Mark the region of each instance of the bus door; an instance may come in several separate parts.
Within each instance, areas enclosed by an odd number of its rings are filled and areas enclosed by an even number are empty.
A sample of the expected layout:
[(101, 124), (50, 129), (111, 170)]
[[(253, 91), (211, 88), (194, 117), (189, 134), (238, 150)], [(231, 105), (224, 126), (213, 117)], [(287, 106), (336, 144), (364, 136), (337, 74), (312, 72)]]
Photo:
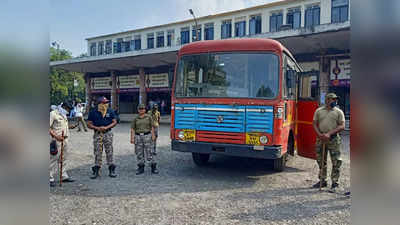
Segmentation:
[(316, 159), (315, 147), (316, 135), (312, 125), (314, 112), (319, 106), (319, 71), (311, 71), (307, 72), (300, 72), (298, 78), (298, 98), (296, 110), (296, 143), (298, 155), (302, 156), (307, 158)]

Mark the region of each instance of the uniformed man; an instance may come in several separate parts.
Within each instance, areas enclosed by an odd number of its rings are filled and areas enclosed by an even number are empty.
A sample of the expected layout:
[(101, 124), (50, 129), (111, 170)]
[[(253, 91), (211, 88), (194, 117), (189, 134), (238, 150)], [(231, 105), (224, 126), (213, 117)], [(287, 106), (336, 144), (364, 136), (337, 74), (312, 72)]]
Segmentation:
[(158, 174), (158, 171), (156, 167), (156, 163), (153, 157), (152, 150), (152, 142), (155, 141), (154, 123), (150, 115), (146, 114), (146, 108), (144, 104), (139, 104), (138, 109), (139, 113), (137, 117), (136, 116), (132, 122), (131, 129), (131, 141), (130, 139), (131, 144), (135, 144), (135, 151), (137, 158), (138, 164), (138, 168), (136, 174), (138, 175), (144, 173), (145, 161), (146, 160), (148, 161), (151, 167), (151, 172), (154, 174)]
[[(331, 177), (332, 184), (331, 188), (334, 189), (338, 187), (338, 181), (340, 174), (340, 168), (342, 163), (340, 150), (341, 146), (341, 139), (339, 132), (343, 130), (345, 126), (345, 119), (343, 111), (337, 107), (337, 100), (338, 98), (335, 93), (328, 93), (325, 98), (325, 105), (319, 108), (315, 111), (313, 121), (313, 125), (314, 129), (317, 134), (316, 147), (317, 158), (317, 162), (319, 166), (319, 182), (312, 186), (315, 188), (323, 187), (327, 187), (326, 175), (327, 177), (327, 152), (329, 151), (332, 164), (332, 168)], [(324, 160), (322, 156), (323, 144), (325, 146)], [(323, 168), (321, 165), (323, 159)]]
[(107, 163), (109, 170), (109, 176), (113, 178), (116, 177), (115, 170), (116, 166), (113, 162), (113, 134), (112, 129), (117, 123), (114, 112), (109, 106), (109, 100), (103, 96), (98, 99), (98, 106), (91, 111), (90, 111), (87, 123), (88, 127), (89, 128), (94, 130), (93, 141), (95, 161), (95, 165), (92, 167), (93, 175), (90, 179), (95, 179), (99, 176), (99, 172), (101, 168), (102, 164), (102, 156), (103, 150), (105, 150)]
[(155, 103), (154, 103), (152, 108), (153, 109), (149, 111), (149, 115), (150, 115), (153, 121), (154, 129), (155, 139), (153, 143), (152, 152), (153, 155), (156, 155), (156, 145), (158, 137), (158, 133), (160, 121), (160, 112), (158, 110), (158, 105)]
[[(62, 182), (74, 182), (74, 180), (68, 175), (67, 170), (67, 165), (66, 161), (68, 157), (69, 137), (70, 136), (69, 129), (74, 127), (69, 126), (68, 122), (67, 115), (73, 107), (69, 102), (65, 102), (58, 106), (57, 108), (50, 112), (50, 124), (49, 133), (52, 139), (56, 141), (56, 146), (58, 150), (56, 155), (50, 155), (50, 166), (49, 164), (50, 177), (49, 182), (51, 187), (55, 187), (55, 180), (54, 175), (56, 172), (59, 164), (62, 163)], [(61, 151), (61, 146), (63, 142), (63, 159), (61, 163), (60, 159)], [(64, 137), (62, 136), (64, 133)]]

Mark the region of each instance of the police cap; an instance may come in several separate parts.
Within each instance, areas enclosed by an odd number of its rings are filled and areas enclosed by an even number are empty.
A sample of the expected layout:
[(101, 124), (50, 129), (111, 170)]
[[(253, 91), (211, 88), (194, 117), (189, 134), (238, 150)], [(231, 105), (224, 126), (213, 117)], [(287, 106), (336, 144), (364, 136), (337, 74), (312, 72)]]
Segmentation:
[(326, 95), (326, 99), (337, 99), (338, 98), (336, 94), (334, 93), (329, 93)]

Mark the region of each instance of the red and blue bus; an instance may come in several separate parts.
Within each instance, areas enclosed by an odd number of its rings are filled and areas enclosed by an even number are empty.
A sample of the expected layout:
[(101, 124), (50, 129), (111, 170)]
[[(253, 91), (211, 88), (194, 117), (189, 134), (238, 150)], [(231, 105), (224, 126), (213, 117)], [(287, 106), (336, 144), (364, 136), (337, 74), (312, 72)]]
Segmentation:
[[(275, 171), (282, 171), (289, 156), (295, 156), (295, 144), (299, 155), (315, 159), (314, 148), (315, 134), (312, 129), (312, 116), (319, 103), (311, 97), (311, 79), (300, 79), (302, 73), (301, 69), (292, 55), (282, 44), (277, 41), (269, 39), (232, 39), (226, 40), (201, 41), (185, 45), (179, 50), (174, 77), (171, 106), (171, 150), (191, 153), (195, 164), (201, 166), (207, 163), (211, 154), (220, 154), (243, 157), (270, 159), (274, 161), (273, 166)], [(309, 98), (301, 100), (302, 95)]]

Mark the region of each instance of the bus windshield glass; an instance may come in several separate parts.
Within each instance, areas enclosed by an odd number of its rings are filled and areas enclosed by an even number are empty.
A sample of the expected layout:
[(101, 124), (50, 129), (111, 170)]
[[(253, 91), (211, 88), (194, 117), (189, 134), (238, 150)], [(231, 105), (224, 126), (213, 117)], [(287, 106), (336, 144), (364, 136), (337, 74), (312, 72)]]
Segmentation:
[(277, 97), (279, 88), (279, 64), (278, 55), (271, 53), (204, 53), (206, 54), (185, 55), (180, 58), (176, 75), (175, 97), (201, 97), (224, 98), (259, 98), (272, 99)]

